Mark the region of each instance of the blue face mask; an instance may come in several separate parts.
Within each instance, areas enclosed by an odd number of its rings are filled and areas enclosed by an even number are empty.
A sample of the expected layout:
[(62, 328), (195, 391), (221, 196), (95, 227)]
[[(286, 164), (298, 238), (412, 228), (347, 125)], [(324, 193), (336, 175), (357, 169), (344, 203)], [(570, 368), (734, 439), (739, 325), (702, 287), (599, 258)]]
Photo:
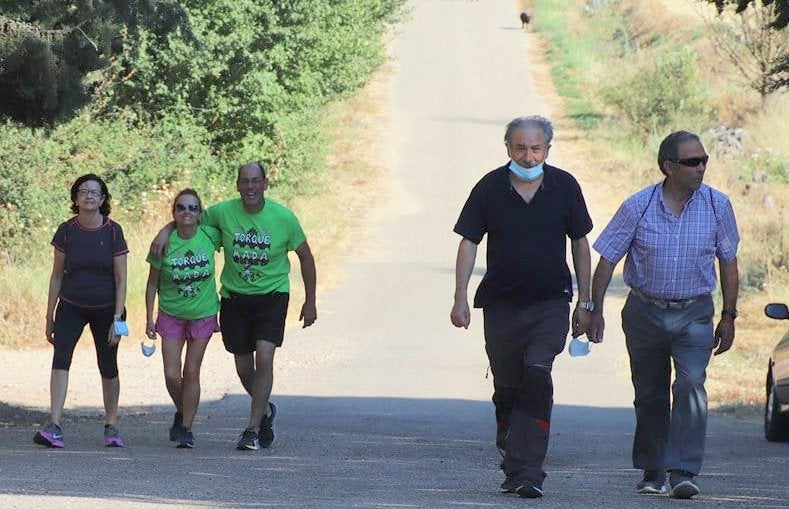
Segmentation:
[(522, 181), (531, 182), (543, 175), (543, 162), (531, 168), (525, 168), (516, 163), (513, 159), (510, 161), (509, 169), (515, 177)]

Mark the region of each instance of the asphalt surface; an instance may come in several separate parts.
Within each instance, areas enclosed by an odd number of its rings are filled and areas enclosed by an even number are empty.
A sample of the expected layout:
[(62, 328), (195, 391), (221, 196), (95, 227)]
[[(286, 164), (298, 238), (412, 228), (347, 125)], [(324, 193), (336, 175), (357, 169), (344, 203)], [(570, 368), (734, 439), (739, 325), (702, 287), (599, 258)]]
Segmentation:
[[(738, 421), (715, 415), (711, 418), (705, 466), (699, 481), (703, 493), (691, 502), (633, 493), (641, 474), (631, 468), (630, 455), (633, 427), (632, 395), (617, 314), (625, 288), (615, 281), (607, 301), (608, 336), (581, 360), (561, 353), (555, 365), (555, 402), (544, 499), (524, 500), (497, 492), (502, 479), (493, 442), (495, 432), (482, 338), (481, 314), (474, 312), (470, 330), (454, 329), (449, 322), (457, 237), (450, 231), (471, 185), (485, 172), (507, 161), (502, 141), (504, 124), (518, 114), (553, 114), (546, 97), (535, 89), (529, 59), (535, 52), (533, 35), (521, 32), (514, 1), (412, 1), (412, 17), (391, 46), (395, 70), (388, 86), (389, 106), (382, 129), (380, 155), (390, 171), (381, 184), (385, 198), (359, 218), (367, 223), (365, 241), (349, 241), (348, 250), (355, 253), (342, 284), (318, 295), (319, 320), (312, 328), (290, 330), (278, 355), (273, 400), (279, 406), (274, 447), (256, 452), (234, 450), (236, 436), (245, 425), (249, 402), (235, 378), (231, 360), (216, 340), (209, 347), (203, 375), (203, 401), (195, 425), (196, 449), (180, 450), (166, 439), (171, 416), (157, 358), (143, 359), (134, 345), (124, 347), (121, 360), (123, 450), (102, 448), (98, 376), (88, 348), (78, 351), (69, 395), (65, 450), (47, 450), (32, 443), (32, 433), (46, 416), (20, 409), (21, 420), (0, 429), (0, 508), (178, 508), (193, 507), (394, 508), (519, 507), (531, 505), (547, 508), (650, 508), (671, 505), (734, 508), (789, 508), (789, 445), (764, 442), (758, 420)], [(4, 352), (0, 400), (34, 409), (48, 407), (48, 351)], [(567, 167), (581, 180), (596, 224), (606, 221), (596, 213), (594, 175), (588, 169)], [(570, 138), (558, 133), (549, 161), (559, 165), (571, 160)], [(484, 270), (484, 250), (480, 251), (472, 287)]]

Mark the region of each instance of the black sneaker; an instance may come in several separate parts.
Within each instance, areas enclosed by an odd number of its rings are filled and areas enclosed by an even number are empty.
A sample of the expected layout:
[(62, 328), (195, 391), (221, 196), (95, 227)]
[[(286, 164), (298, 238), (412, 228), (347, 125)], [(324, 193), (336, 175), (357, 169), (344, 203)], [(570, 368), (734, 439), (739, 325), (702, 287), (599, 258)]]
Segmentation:
[(642, 481), (637, 484), (636, 488), (636, 492), (640, 494), (663, 494), (667, 492), (666, 481), (666, 475), (664, 470), (644, 470)]
[(175, 412), (173, 422), (169, 430), (169, 437), (170, 441), (177, 441), (181, 435), (183, 427), (182, 425), (183, 415), (179, 412)]
[(541, 485), (527, 480), (524, 480), (517, 483), (518, 485), (514, 491), (522, 498), (541, 498), (543, 495), (543, 491)]
[(269, 415), (263, 417), (261, 421), (258, 434), (261, 447), (266, 448), (270, 447), (274, 441), (273, 422), (277, 412), (277, 408), (273, 403), (269, 402), (270, 411)]
[(186, 428), (182, 428), (181, 433), (179, 437), (179, 442), (176, 448), (194, 448), (194, 438), (193, 434), (190, 430)]
[(701, 492), (697, 484), (693, 481), (694, 474), (681, 470), (671, 470), (670, 481), (671, 489), (669, 493), (670, 498), (683, 499), (689, 499)]
[(501, 485), (501, 493), (515, 493), (519, 485), (514, 476), (507, 474), (505, 479)]
[(259, 440), (258, 435), (253, 428), (247, 427), (242, 433), (239, 438), (236, 448), (239, 450), (259, 450)]

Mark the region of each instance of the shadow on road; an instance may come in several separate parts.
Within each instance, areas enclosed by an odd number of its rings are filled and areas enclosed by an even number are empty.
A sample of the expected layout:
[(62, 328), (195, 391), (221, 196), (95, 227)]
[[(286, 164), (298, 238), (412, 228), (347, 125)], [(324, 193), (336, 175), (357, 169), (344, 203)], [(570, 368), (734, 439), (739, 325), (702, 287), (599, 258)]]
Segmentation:
[[(83, 419), (64, 429), (68, 446), (62, 450), (47, 450), (33, 444), (29, 425), (0, 430), (0, 500), (33, 501), (38, 497), (77, 498), (80, 507), (103, 507), (112, 502), (143, 503), (177, 507), (454, 507), (458, 505), (477, 507), (505, 507), (523, 502), (496, 493), (501, 480), (495, 448), (492, 404), (483, 401), (380, 398), (278, 396), (274, 399), (280, 408), (275, 427), (277, 439), (271, 450), (235, 451), (235, 437), (246, 424), (248, 397), (235, 395), (203, 404), (195, 429), (197, 447), (192, 450), (177, 450), (166, 438), (171, 414), (155, 411), (123, 418), (121, 428), (129, 446), (123, 449), (101, 448), (101, 419)], [(546, 492), (564, 507), (616, 507), (620, 505), (583, 503), (591, 498), (630, 500), (630, 508), (637, 499), (631, 488), (639, 474), (630, 468), (629, 452), (633, 425), (632, 408), (555, 407), (547, 469)], [(735, 421), (716, 419), (711, 428), (707, 487), (721, 492), (742, 473), (734, 457), (732, 442), (739, 441), (773, 467), (759, 475), (760, 482), (747, 487), (753, 497), (742, 498), (742, 489), (727, 497), (727, 507), (777, 507), (769, 504), (788, 495), (785, 483), (776, 471), (787, 468), (787, 448), (773, 447)], [(721, 504), (721, 498), (711, 495), (702, 499)], [(18, 507), (37, 507), (20, 503)]]

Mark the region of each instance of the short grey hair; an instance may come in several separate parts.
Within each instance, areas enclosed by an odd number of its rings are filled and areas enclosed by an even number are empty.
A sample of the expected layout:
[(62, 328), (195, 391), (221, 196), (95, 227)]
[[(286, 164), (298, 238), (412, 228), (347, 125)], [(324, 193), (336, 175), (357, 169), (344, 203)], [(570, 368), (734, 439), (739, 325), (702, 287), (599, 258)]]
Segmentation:
[(553, 126), (550, 120), (544, 117), (536, 115), (529, 116), (517, 117), (508, 123), (505, 131), (504, 142), (509, 143), (514, 132), (519, 129), (527, 127), (536, 127), (542, 130), (546, 141), (546, 145), (550, 145), (554, 134)]

